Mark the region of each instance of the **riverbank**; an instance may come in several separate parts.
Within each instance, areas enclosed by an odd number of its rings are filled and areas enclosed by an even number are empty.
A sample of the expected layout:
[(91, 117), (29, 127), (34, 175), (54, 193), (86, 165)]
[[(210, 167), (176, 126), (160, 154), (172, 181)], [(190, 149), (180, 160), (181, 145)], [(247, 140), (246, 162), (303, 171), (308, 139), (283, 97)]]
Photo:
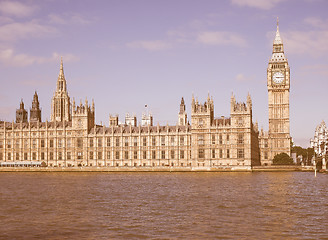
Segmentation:
[(53, 168), (47, 167), (0, 167), (0, 172), (291, 172), (295, 171), (304, 172), (308, 172), (314, 171), (314, 166), (257, 166), (250, 168), (237, 168), (233, 167), (227, 168), (216, 168), (194, 167), (51, 167)]

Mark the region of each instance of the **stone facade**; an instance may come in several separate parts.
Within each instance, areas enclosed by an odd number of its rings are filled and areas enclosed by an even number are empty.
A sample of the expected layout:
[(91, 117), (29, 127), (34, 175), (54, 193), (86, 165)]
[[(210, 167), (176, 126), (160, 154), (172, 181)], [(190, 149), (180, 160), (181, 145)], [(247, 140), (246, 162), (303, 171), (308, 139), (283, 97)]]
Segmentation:
[[(118, 116), (109, 115), (109, 127), (95, 124), (95, 105), (93, 101), (90, 105), (87, 100), (76, 105), (75, 100), (71, 101), (68, 93), (62, 59), (56, 89), (52, 99), (51, 114), (51, 121), (42, 122), (37, 93), (34, 94), (29, 122), (23, 102), (17, 111), (16, 122), (0, 122), (0, 162), (15, 166), (33, 163), (51, 167), (81, 167), (85, 166), (110, 167), (166, 167), (218, 169), (249, 169), (253, 166), (266, 164), (270, 165), (275, 154), (281, 152), (289, 152), (289, 67), (284, 55), (278, 27), (274, 45), (273, 55), (269, 63), (268, 74), (269, 109), (269, 132), (258, 131), (258, 123), (253, 124), (252, 113), (252, 101), (249, 93), (245, 102), (237, 102), (235, 96), (231, 95), (230, 106), (230, 117), (215, 117), (213, 98), (209, 95), (203, 104), (192, 96), (190, 124), (188, 121), (185, 100), (181, 99), (176, 126), (153, 126), (153, 117), (150, 113), (143, 114), (141, 123), (138, 127), (136, 116), (126, 115), (125, 123), (120, 124)], [(276, 72), (283, 73), (283, 80), (280, 75), (273, 80), (273, 76), (277, 76)]]
[(261, 163), (265, 165), (271, 165), (274, 156), (280, 153), (286, 153), (290, 156), (290, 144), (291, 136), (290, 138), (289, 103), (290, 79), (290, 69), (287, 58), (285, 56), (283, 43), (280, 34), (278, 20), (277, 23), (277, 29), (273, 45), (272, 55), (268, 65), (267, 72), (268, 101), (269, 111), (269, 131), (265, 132), (261, 129), (260, 138)]

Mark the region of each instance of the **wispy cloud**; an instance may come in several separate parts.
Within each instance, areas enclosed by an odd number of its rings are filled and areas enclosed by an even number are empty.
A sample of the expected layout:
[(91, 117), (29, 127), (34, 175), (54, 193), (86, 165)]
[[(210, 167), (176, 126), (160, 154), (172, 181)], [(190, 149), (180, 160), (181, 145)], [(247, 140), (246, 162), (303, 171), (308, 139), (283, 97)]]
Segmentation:
[(244, 6), (256, 8), (266, 10), (272, 9), (274, 7), (279, 3), (285, 0), (231, 0), (231, 2), (232, 4), (240, 7), (244, 7)]
[(51, 55), (53, 56), (47, 57), (35, 56), (22, 53), (17, 53), (12, 49), (2, 49), (4, 50), (0, 50), (0, 61), (3, 65), (10, 66), (20, 66), (18, 67), (26, 66), (34, 64), (41, 64), (54, 61), (59, 61), (60, 55), (61, 57), (62, 55), (66, 62), (79, 60), (80, 59), (76, 56), (72, 54), (63, 54), (61, 55), (57, 53), (56, 52)]
[(172, 47), (170, 43), (166, 41), (159, 40), (156, 40), (152, 41), (136, 41), (125, 44), (130, 48), (140, 48), (145, 49), (151, 51), (157, 51), (164, 50), (168, 49)]
[(70, 13), (72, 14), (60, 14), (62, 15), (55, 14), (51, 14), (48, 16), (49, 20), (50, 23), (55, 24), (60, 24), (64, 25), (69, 24), (73, 24), (86, 25), (91, 23), (93, 21), (91, 20), (86, 18), (79, 14), (75, 13)]
[(8, 41), (12, 42), (21, 39), (33, 38), (37, 37), (46, 36), (52, 35), (57, 33), (57, 31), (54, 27), (41, 24), (37, 21), (36, 20), (32, 20), (32, 21), (22, 23), (20, 22), (16, 22), (7, 24), (0, 26), (0, 41)]
[(328, 29), (328, 19), (325, 19), (325, 20), (315, 17), (307, 17), (309, 18), (305, 18), (304, 21), (307, 24), (313, 27), (323, 29)]
[(328, 36), (328, 30), (323, 30), (321, 31), (292, 31), (284, 33), (283, 36), (286, 47), (288, 49), (288, 53), (295, 54), (303, 54), (310, 55), (314, 57), (322, 56), (328, 54), (328, 46), (327, 42)]
[(243, 37), (238, 34), (231, 32), (222, 32), (216, 31), (214, 32), (202, 32), (197, 35), (197, 41), (204, 44), (209, 45), (228, 45), (233, 46), (244, 47), (247, 45), (246, 41)]
[(25, 4), (21, 2), (13, 1), (3, 1), (1, 2), (0, 3), (0, 11), (3, 15), (7, 15), (17, 17), (26, 17), (32, 15), (38, 8), (37, 6), (29, 5), (30, 4)]
[(249, 76), (246, 76), (242, 73), (240, 73), (235, 76), (235, 80), (239, 82), (249, 82), (253, 80), (254, 80), (254, 78)]

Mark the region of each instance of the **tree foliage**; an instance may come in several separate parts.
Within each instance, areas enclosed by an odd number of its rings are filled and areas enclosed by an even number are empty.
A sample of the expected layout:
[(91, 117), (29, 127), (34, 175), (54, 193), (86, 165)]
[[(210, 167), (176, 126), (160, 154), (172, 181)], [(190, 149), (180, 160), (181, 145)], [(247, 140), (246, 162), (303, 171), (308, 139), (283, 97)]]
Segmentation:
[(275, 156), (273, 160), (273, 165), (294, 165), (293, 159), (291, 157), (290, 158), (288, 154), (284, 153), (282, 153), (275, 155)]

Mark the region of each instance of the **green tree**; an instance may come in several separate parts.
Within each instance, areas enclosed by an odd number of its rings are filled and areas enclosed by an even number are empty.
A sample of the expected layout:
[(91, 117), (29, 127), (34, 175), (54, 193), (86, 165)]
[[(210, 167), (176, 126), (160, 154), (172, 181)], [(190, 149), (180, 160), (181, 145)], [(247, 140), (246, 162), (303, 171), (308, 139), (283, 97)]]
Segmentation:
[(275, 156), (273, 160), (273, 165), (294, 165), (293, 159), (292, 158), (288, 156), (289, 155), (285, 153), (281, 153), (276, 155)]

